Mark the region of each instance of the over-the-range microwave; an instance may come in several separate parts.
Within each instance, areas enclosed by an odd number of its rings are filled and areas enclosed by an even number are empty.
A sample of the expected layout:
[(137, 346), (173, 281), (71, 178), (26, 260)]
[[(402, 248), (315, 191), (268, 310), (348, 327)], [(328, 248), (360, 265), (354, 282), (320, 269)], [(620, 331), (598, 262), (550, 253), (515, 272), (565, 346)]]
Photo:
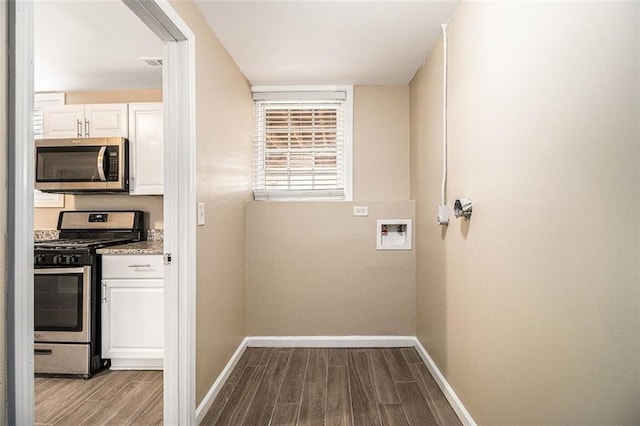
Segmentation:
[(45, 192), (68, 193), (94, 193), (129, 192), (129, 166), (128, 143), (127, 139), (119, 137), (107, 138), (47, 139), (38, 139), (35, 143), (35, 189)]

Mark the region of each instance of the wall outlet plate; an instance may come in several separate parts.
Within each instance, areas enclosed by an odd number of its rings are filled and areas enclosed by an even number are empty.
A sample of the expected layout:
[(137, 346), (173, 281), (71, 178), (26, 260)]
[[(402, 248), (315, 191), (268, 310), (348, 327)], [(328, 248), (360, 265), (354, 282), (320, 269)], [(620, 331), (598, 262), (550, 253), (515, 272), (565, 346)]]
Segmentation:
[(205, 223), (205, 203), (203, 202), (198, 202), (197, 205), (197, 225), (202, 227)]
[(353, 216), (368, 216), (368, 206), (354, 206), (353, 209)]

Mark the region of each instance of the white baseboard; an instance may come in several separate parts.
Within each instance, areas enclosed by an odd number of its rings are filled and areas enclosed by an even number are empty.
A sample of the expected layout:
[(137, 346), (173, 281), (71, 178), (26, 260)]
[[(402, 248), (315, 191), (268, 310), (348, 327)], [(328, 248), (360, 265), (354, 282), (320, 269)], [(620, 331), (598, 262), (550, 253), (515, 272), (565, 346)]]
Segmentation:
[(247, 347), (277, 347), (281, 348), (298, 347), (364, 348), (369, 347), (414, 347), (426, 365), (431, 374), (463, 424), (469, 426), (476, 426), (475, 422), (458, 397), (418, 339), (413, 336), (258, 336), (254, 337), (248, 337), (243, 340), (196, 410), (196, 424), (200, 424), (217, 396), (228, 377)]
[(340, 348), (392, 347), (411, 347), (415, 346), (415, 337), (409, 336), (256, 336), (247, 338), (249, 347), (277, 347), (281, 348), (300, 347), (317, 347)]
[(431, 374), (452, 407), (463, 424), (467, 426), (476, 426), (475, 422), (445, 378), (440, 371), (433, 360), (417, 338), (414, 338), (415, 348), (418, 353), (426, 365)]
[(212, 404), (239, 360), (248, 346), (247, 345), (248, 338), (244, 338), (230, 359), (201, 402), (198, 406), (195, 413), (196, 419), (196, 425), (200, 424), (206, 415)]

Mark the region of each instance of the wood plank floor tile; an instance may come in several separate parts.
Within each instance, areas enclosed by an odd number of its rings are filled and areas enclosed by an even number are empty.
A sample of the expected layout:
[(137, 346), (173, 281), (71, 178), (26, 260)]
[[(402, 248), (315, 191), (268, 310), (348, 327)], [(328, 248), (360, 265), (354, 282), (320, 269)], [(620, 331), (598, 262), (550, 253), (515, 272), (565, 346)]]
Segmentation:
[(268, 364), (271, 357), (275, 349), (276, 348), (264, 348), (262, 355), (258, 361), (257, 365), (261, 366), (265, 366)]
[(349, 382), (351, 393), (353, 420), (354, 425), (371, 426), (380, 424), (380, 419), (375, 398), (375, 393), (370, 372), (370, 359), (368, 350), (361, 350), (356, 349), (348, 351)]
[(268, 425), (272, 415), (288, 362), (290, 354), (288, 351), (271, 351), (270, 360), (251, 404), (245, 417), (243, 424), (248, 425)]
[(142, 411), (138, 417), (133, 420), (132, 425), (135, 426), (163, 426), (163, 395), (161, 394), (154, 398), (149, 405)]
[(55, 392), (46, 392), (36, 397), (35, 408), (35, 419), (36, 423), (45, 424), (53, 424), (68, 413), (74, 410), (84, 399), (85, 391), (82, 386), (82, 380), (76, 379), (62, 379), (62, 383), (55, 383)]
[(298, 422), (298, 426), (323, 426), (324, 424), (326, 392), (327, 388), (325, 383), (319, 382), (306, 382), (304, 386)]
[(439, 425), (429, 406), (423, 396), (416, 382), (400, 382), (396, 384), (406, 415), (409, 421), (410, 425), (421, 426)]
[(129, 405), (132, 401), (135, 402), (137, 398), (142, 398), (150, 393), (146, 390), (150, 387), (150, 382), (128, 382), (124, 388), (106, 402), (103, 405), (101, 410), (93, 413), (82, 422), (84, 424), (94, 425), (119, 424), (112, 420), (118, 418), (121, 424), (125, 424), (129, 419), (126, 415), (131, 414), (133, 407)]
[(409, 426), (409, 424), (402, 404), (380, 404), (379, 407), (382, 424), (384, 426)]
[(252, 358), (256, 348), (246, 348), (244, 352), (234, 367), (230, 374), (225, 383), (231, 384), (235, 384), (243, 373), (249, 362)]
[(329, 365), (328, 370), (327, 397), (325, 422), (326, 426), (351, 426), (353, 423), (351, 409), (351, 401), (348, 378), (348, 371), (346, 365)]
[(422, 363), (422, 360), (415, 349), (416, 348), (401, 348), (401, 351), (407, 363), (411, 364), (412, 363)]
[(392, 376), (395, 382), (402, 381), (413, 381), (414, 379), (411, 371), (408, 364), (405, 359), (402, 353), (400, 348), (386, 348), (382, 350), (384, 354)]
[(279, 403), (287, 404), (288, 403), (295, 403), (299, 404), (301, 397), (310, 351), (308, 348), (297, 348), (292, 351), (289, 363), (277, 401)]
[[(404, 426), (459, 425), (459, 421), (424, 364), (412, 348), (365, 348), (343, 349), (311, 348), (279, 349), (270, 348), (260, 352), (252, 351), (247, 359), (252, 359), (253, 366), (238, 366), (245, 369), (238, 381), (222, 391), (205, 417), (204, 425), (216, 424), (234, 426), (242, 424), (254, 426), (279, 425), (295, 426), (302, 425), (357, 426), (396, 425)], [(258, 369), (264, 369), (258, 380), (253, 376)], [(266, 366), (259, 365), (267, 356), (269, 360)], [(443, 415), (438, 412), (441, 403), (442, 410), (448, 414)]]
[(311, 349), (307, 371), (305, 379), (306, 382), (320, 382), (327, 383), (327, 372), (329, 353), (329, 349), (325, 348), (319, 348), (315, 349)]
[(106, 370), (94, 375), (90, 379), (43, 377), (36, 377), (35, 400), (35, 424), (40, 425), (54, 425), (103, 424), (108, 421), (118, 424), (134, 424), (137, 418), (143, 418), (146, 424), (162, 424), (163, 380), (162, 371), (112, 371)]
[(89, 380), (93, 386), (91, 390), (86, 397), (87, 400), (107, 402), (116, 393), (128, 383), (132, 381), (137, 375), (138, 371), (110, 371), (107, 375), (101, 376), (95, 376)]
[(426, 367), (424, 363), (416, 364), (410, 364), (411, 370), (425, 398), (434, 411), (437, 415), (441, 424), (450, 425), (460, 425), (462, 424), (444, 395)]
[(102, 401), (97, 401), (85, 400), (75, 407), (73, 411), (68, 412), (58, 420), (56, 420), (54, 424), (58, 426), (75, 426), (83, 424), (83, 422), (95, 412), (100, 412), (106, 403)]
[(126, 401), (122, 400), (123, 404), (118, 404), (120, 408), (110, 419), (102, 424), (119, 425), (129, 425), (133, 423), (134, 419), (138, 418), (154, 400), (156, 396), (162, 392), (162, 383), (154, 380), (150, 381), (145, 381), (131, 382), (140, 385), (135, 394), (131, 394)]
[(347, 349), (343, 348), (332, 348), (330, 351), (329, 365), (336, 365), (347, 366)]
[(295, 426), (297, 422), (299, 409), (300, 406), (299, 403), (289, 403), (287, 404), (276, 404), (274, 411), (273, 417), (271, 422), (271, 426)]
[(372, 362), (372, 366), (374, 385), (376, 392), (376, 402), (380, 404), (398, 404), (400, 401), (392, 376), (384, 355), (381, 351), (372, 350), (370, 354)]
[[(231, 396), (232, 392), (235, 387), (235, 383), (230, 383), (226, 382), (221, 389), (208, 411), (201, 424), (201, 425), (206, 426), (213, 425), (217, 420), (225, 406), (229, 400)], [(243, 370), (244, 372), (244, 367), (241, 367)]]
[(236, 385), (229, 400), (223, 409), (215, 424), (218, 425), (241, 425), (248, 408), (253, 398), (259, 382), (265, 370), (265, 366), (248, 366)]

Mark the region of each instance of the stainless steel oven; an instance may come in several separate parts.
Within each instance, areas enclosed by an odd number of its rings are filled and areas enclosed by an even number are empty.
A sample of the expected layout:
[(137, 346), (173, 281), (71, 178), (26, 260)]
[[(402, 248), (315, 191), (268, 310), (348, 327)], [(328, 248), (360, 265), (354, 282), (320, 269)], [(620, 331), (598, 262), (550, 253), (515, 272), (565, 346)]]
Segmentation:
[(36, 341), (43, 341), (77, 343), (88, 343), (91, 338), (89, 307), (91, 299), (91, 266), (80, 266), (78, 267), (50, 268), (38, 268), (34, 270), (34, 336)]
[(37, 374), (79, 375), (88, 378), (95, 372), (109, 365), (109, 360), (101, 359), (100, 308), (101, 255), (95, 251), (99, 248), (143, 239), (144, 215), (143, 211), (62, 211), (59, 215), (58, 225), (59, 239), (34, 242), (34, 365)]
[(45, 192), (77, 193), (90, 192), (127, 192), (129, 187), (128, 160), (128, 143), (126, 139), (117, 137), (107, 138), (49, 139), (37, 139), (36, 144), (35, 169), (36, 169), (35, 188)]
[(92, 338), (96, 330), (91, 318), (92, 290), (92, 266), (78, 266), (74, 267), (34, 268), (34, 350), (36, 373), (58, 373), (84, 375), (88, 377), (91, 373)]

